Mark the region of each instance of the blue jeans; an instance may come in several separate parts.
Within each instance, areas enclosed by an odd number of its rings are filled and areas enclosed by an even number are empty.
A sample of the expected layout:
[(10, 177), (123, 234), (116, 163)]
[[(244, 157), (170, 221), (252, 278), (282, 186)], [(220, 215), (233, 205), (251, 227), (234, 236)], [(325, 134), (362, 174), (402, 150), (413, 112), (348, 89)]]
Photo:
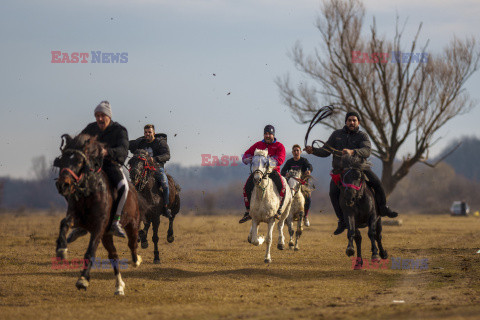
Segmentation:
[(154, 175), (156, 180), (158, 184), (162, 187), (163, 191), (164, 204), (167, 206), (169, 205), (169, 188), (167, 176), (165, 172), (164, 168), (157, 168)]

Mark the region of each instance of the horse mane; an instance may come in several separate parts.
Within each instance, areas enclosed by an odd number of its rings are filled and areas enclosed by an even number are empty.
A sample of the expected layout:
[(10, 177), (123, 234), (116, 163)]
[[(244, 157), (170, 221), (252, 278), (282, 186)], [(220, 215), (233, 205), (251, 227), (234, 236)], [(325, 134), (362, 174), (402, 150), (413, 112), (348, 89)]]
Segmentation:
[(268, 151), (267, 149), (263, 150), (259, 149), (256, 149), (254, 153), (254, 156), (259, 156), (268, 157)]
[(359, 157), (355, 156), (351, 156), (347, 154), (346, 154), (342, 156), (341, 160), (342, 168), (347, 168), (356, 169), (362, 171), (370, 169), (372, 165), (371, 163), (367, 161), (363, 161), (363, 159)]

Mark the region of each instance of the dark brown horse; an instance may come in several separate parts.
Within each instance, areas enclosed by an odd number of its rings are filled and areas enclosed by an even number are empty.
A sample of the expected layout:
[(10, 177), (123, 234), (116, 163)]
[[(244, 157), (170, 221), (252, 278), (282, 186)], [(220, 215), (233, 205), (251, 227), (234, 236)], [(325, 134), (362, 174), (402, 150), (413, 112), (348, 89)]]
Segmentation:
[[(106, 174), (101, 170), (103, 159), (101, 155), (102, 145), (89, 135), (81, 134), (72, 139), (69, 135), (62, 135), (62, 153), (61, 157), (56, 159), (55, 163), (60, 169), (59, 177), (56, 183), (59, 193), (67, 199), (68, 205), (66, 217), (61, 221), (59, 236), (57, 240), (56, 256), (63, 259), (67, 259), (67, 244), (66, 235), (70, 227), (80, 227), (90, 232), (90, 240), (84, 259), (89, 262), (75, 285), (79, 289), (86, 289), (89, 284), (92, 261), (101, 240), (107, 252), (116, 276), (116, 289), (115, 294), (123, 295), (125, 286), (119, 271), (119, 258), (113, 242), (113, 235), (106, 232), (111, 224), (113, 217), (111, 210), (113, 201), (116, 195), (107, 178)], [(142, 261), (141, 257), (137, 254), (137, 245), (138, 231), (141, 219), (136, 190), (131, 185), (127, 198), (121, 220), (128, 237), (128, 243), (131, 253), (134, 267), (139, 266)]]
[[(160, 215), (165, 215), (163, 193), (159, 192), (159, 188), (154, 177), (155, 165), (154, 160), (149, 155), (146, 150), (138, 149), (128, 163), (129, 165), (130, 178), (137, 190), (148, 203), (150, 206), (145, 215), (145, 220), (144, 229), (140, 230), (139, 234), (141, 245), (144, 249), (148, 247), (147, 234), (151, 222), (153, 225), (153, 233), (152, 240), (154, 244), (154, 263), (160, 263), (158, 244), (159, 239), (158, 235), (158, 231), (160, 223)], [(172, 216), (169, 220), (169, 227), (167, 233), (167, 241), (170, 243), (174, 241), (173, 226), (173, 222), (176, 215), (180, 209), (180, 186), (175, 182), (171, 176), (167, 174), (169, 189), (169, 209), (171, 209)]]

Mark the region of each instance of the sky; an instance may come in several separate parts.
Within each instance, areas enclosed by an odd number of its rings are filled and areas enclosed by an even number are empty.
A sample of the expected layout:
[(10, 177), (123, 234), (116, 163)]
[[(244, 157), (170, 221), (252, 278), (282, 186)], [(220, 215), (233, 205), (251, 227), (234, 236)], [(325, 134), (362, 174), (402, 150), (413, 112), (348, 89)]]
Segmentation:
[[(157, 132), (167, 133), (173, 162), (185, 165), (202, 165), (202, 154), (237, 156), (242, 154), (250, 145), (263, 138), (263, 128), (267, 123), (276, 126), (276, 136), (288, 150), (297, 142), (302, 145), (307, 126), (295, 122), (288, 107), (282, 104), (275, 78), (289, 73), (293, 79), (301, 80), (303, 76), (295, 69), (288, 53), (296, 41), (300, 41), (308, 52), (320, 44), (320, 35), (314, 24), (321, 2), (310, 0), (158, 0), (36, 1), (2, 0), (0, 4), (0, 39), (2, 46), (0, 53), (0, 176), (32, 178), (32, 157), (45, 156), (50, 162), (59, 154), (60, 136), (65, 133), (76, 135), (90, 122), (94, 121), (93, 109), (101, 100), (110, 100), (113, 113), (113, 119), (128, 128), (130, 140), (142, 136), (144, 124), (154, 123)], [(480, 29), (480, 2), (473, 0), (447, 1), (428, 0), (420, 2), (416, 0), (388, 1), (366, 0), (366, 28), (376, 16), (378, 30), (388, 36), (393, 34), (396, 14), (407, 21), (404, 37), (411, 40), (419, 23), (423, 21), (422, 41), (430, 40), (429, 50), (439, 52), (453, 36), (477, 36)], [(476, 135), (480, 109), (478, 105), (468, 114), (459, 116), (447, 124), (436, 136), (442, 139), (431, 149), (431, 156), (437, 154), (451, 141), (466, 135)], [(91, 55), (87, 63), (52, 63), (52, 51), (79, 52), (128, 53), (128, 63), (91, 63)], [(475, 73), (466, 86), (472, 97), (480, 101), (480, 75)], [(316, 128), (311, 136), (326, 140), (330, 133), (328, 129)]]

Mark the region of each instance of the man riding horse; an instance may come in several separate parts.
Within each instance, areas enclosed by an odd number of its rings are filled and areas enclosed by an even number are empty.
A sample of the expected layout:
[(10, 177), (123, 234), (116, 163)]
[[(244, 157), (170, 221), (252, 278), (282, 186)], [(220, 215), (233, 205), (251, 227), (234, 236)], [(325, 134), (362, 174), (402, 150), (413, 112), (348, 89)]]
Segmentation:
[(169, 186), (166, 173), (165, 172), (164, 165), (170, 158), (170, 154), (169, 147), (167, 143), (167, 135), (163, 133), (155, 134), (155, 128), (153, 124), (147, 124), (144, 128), (144, 137), (129, 141), (129, 148), (130, 152), (134, 153), (139, 149), (146, 150), (153, 159), (155, 163), (155, 167), (154, 176), (157, 183), (163, 191), (165, 217), (172, 218), (171, 211), (168, 207), (169, 205)]
[[(302, 172), (302, 175), (310, 175), (313, 170), (312, 166), (307, 159), (301, 156), (302, 150), (301, 152), (301, 147), (296, 143), (292, 148), (293, 158), (287, 160), (281, 171), (281, 175), (285, 177), (289, 170), (298, 170)], [(305, 226), (309, 227), (310, 223), (308, 219), (308, 214), (311, 204), (311, 196), (309, 192), (308, 194), (304, 194), (305, 200), (304, 213), (305, 211)]]
[[(283, 180), (280, 175), (280, 167), (283, 163), (286, 155), (285, 148), (275, 137), (275, 129), (271, 124), (264, 127), (264, 140), (258, 142), (251, 146), (244, 154), (242, 158), (243, 163), (250, 164), (256, 149), (268, 150), (268, 156), (276, 161), (276, 166), (269, 176), (275, 184), (281, 198), (279, 209), (275, 216), (276, 218), (280, 217), (285, 197), (285, 193), (286, 187)], [(250, 201), (254, 185), (252, 173), (247, 180), (244, 189), (244, 199), (246, 210), (243, 218), (239, 220), (239, 223), (243, 223), (251, 219), (250, 212)]]
[[(341, 173), (343, 169), (341, 166), (341, 155), (335, 153), (334, 150), (339, 150), (343, 154), (347, 154), (358, 157), (364, 161), (371, 155), (371, 144), (367, 134), (359, 130), (360, 118), (357, 112), (348, 112), (345, 117), (345, 126), (341, 129), (334, 131), (322, 148), (315, 148), (311, 146), (306, 146), (305, 151), (309, 154), (313, 154), (320, 157), (327, 157), (333, 153), (332, 166), (333, 166), (332, 175)], [(386, 196), (380, 180), (371, 169), (363, 170), (368, 180), (367, 185), (374, 190), (380, 216), (386, 216), (394, 219), (398, 214), (390, 209), (386, 204)], [(339, 202), (340, 191), (332, 176), (329, 193), (331, 202), (338, 219), (338, 224), (337, 228), (334, 232), (335, 235), (341, 234), (347, 227)]]
[[(126, 237), (125, 232), (120, 224), (121, 215), (126, 201), (129, 189), (128, 182), (121, 169), (121, 165), (123, 165), (128, 154), (128, 134), (126, 129), (117, 122), (112, 121), (112, 112), (110, 103), (107, 101), (103, 101), (94, 109), (95, 122), (89, 124), (81, 133), (96, 137), (98, 141), (105, 144), (105, 148), (102, 150), (103, 160), (103, 164), (101, 169), (105, 172), (111, 184), (117, 191), (117, 196), (112, 206), (112, 211), (115, 214), (111, 229), (114, 235), (124, 238)], [(79, 237), (88, 233), (84, 228), (74, 228), (68, 238), (69, 243), (74, 241)]]

